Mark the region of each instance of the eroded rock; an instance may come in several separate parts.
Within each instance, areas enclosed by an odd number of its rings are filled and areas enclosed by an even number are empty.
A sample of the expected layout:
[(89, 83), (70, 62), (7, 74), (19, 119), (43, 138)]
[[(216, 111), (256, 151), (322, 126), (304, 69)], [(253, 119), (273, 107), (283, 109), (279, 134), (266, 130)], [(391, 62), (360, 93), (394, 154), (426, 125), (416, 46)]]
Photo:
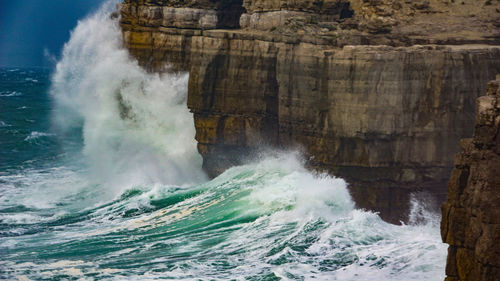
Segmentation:
[(500, 76), (497, 76), (497, 80), (488, 83), (487, 95), (477, 99), (477, 107), (476, 124), (473, 138), (462, 141), (463, 151), (456, 156), (454, 167), (448, 186), (447, 200), (442, 207), (443, 216), (441, 230), (443, 241), (450, 245), (446, 268), (447, 280), (499, 280), (500, 274), (500, 215), (500, 84)]
[[(498, 28), (493, 27), (500, 17), (495, 9), (500, 8), (498, 1), (488, 7), (471, 0), (463, 0), (464, 4), (449, 1), (343, 0), (319, 1), (259, 1), (247, 0), (240, 2), (242, 8), (223, 6), (236, 1), (179, 1), (127, 0), (121, 7), (123, 33), (125, 45), (144, 67), (151, 71), (181, 70), (190, 72), (188, 106), (194, 114), (198, 149), (204, 159), (204, 168), (214, 177), (261, 147), (298, 148), (304, 151), (310, 167), (346, 178), (351, 183), (351, 193), (359, 207), (379, 211), (386, 220), (397, 222), (405, 218), (410, 192), (428, 191), (444, 198), (446, 182), (453, 165), (453, 157), (460, 149), (457, 140), (473, 135), (475, 99), (486, 90), (486, 83), (500, 72), (500, 40)], [(227, 15), (239, 15), (237, 29), (227, 29), (221, 22), (223, 11), (238, 11)], [(158, 17), (159, 6), (161, 11), (179, 9), (180, 16), (167, 24), (163, 21), (171, 16)], [(200, 15), (212, 16), (203, 27)]]

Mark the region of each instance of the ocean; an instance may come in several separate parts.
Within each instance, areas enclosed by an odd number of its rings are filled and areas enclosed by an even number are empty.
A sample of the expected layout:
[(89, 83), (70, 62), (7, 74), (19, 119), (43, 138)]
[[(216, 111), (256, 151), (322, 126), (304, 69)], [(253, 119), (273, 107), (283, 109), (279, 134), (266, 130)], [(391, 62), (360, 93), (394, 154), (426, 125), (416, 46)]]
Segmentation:
[(80, 21), (65, 46), (61, 58), (54, 69), (30, 68), (0, 68), (0, 280), (349, 280), (443, 280), (447, 246), (440, 241), (439, 215), (426, 210), (424, 203), (413, 199), (410, 223), (401, 225), (387, 224), (375, 213), (355, 208), (344, 180), (307, 170), (299, 153), (291, 151), (266, 151), (246, 164), (232, 168), (210, 181), (201, 170), (201, 158), (197, 152), (193, 118), (186, 106), (188, 73), (155, 74), (144, 71), (123, 47), (118, 23), (109, 16), (115, 5), (107, 2), (98, 12)]

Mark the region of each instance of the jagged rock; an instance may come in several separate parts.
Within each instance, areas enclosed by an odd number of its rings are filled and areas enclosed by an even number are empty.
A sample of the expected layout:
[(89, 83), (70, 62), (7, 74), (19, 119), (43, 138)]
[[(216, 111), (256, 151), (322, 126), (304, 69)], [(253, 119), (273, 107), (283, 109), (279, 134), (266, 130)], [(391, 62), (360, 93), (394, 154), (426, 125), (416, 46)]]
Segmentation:
[(447, 281), (458, 280), (495, 281), (500, 279), (500, 215), (500, 78), (500, 74), (496, 80), (488, 84), (487, 95), (477, 99), (477, 107), (476, 124), (473, 138), (461, 141), (463, 150), (455, 159), (455, 166), (449, 182), (446, 202), (442, 206), (442, 219), (441, 230), (443, 242), (450, 244), (446, 270)]

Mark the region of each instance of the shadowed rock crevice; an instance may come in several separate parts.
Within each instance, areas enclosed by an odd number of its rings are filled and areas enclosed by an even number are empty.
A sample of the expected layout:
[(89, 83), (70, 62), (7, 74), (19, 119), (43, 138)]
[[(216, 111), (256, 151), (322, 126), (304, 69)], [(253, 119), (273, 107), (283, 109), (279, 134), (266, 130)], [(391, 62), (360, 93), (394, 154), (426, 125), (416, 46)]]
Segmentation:
[(349, 2), (345, 3), (344, 3), (340, 11), (340, 19), (343, 19), (352, 18), (354, 14), (354, 11), (351, 9), (350, 4)]
[(243, 0), (225, 0), (220, 2), (217, 7), (217, 20), (218, 18), (217, 27), (218, 28), (234, 29), (240, 27), (240, 18), (242, 14), (246, 11), (243, 7)]

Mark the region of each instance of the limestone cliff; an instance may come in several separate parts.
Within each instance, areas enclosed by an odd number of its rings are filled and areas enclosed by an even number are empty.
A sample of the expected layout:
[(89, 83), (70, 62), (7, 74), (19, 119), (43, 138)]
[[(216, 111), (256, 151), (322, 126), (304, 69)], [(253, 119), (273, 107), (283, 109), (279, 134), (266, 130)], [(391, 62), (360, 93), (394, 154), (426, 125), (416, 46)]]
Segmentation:
[(443, 216), (441, 230), (443, 241), (450, 245), (446, 271), (448, 281), (463, 280), (500, 280), (500, 274), (500, 202), (500, 74), (496, 80), (488, 84), (487, 95), (477, 99), (477, 109), (476, 124), (473, 138), (462, 140), (463, 151), (456, 156), (454, 168), (449, 182), (446, 202), (442, 206)]
[(377, 210), (387, 220), (396, 222), (403, 218), (409, 191), (424, 190), (443, 196), (445, 183), (453, 165), (453, 155), (459, 151), (458, 139), (473, 135), (474, 101), (485, 89), (486, 82), (500, 72), (500, 0), (481, 2), (471, 0), (457, 1), (335, 0), (270, 0), (195, 0), (187, 1), (165, 0), (126, 0), (121, 6), (121, 22), (125, 45), (144, 67), (152, 71), (182, 70), (190, 72), (188, 106), (194, 114), (198, 148), (204, 160), (204, 168), (213, 177), (261, 147), (301, 148), (307, 156), (310, 167), (346, 178), (351, 183), (351, 193), (359, 207)]

